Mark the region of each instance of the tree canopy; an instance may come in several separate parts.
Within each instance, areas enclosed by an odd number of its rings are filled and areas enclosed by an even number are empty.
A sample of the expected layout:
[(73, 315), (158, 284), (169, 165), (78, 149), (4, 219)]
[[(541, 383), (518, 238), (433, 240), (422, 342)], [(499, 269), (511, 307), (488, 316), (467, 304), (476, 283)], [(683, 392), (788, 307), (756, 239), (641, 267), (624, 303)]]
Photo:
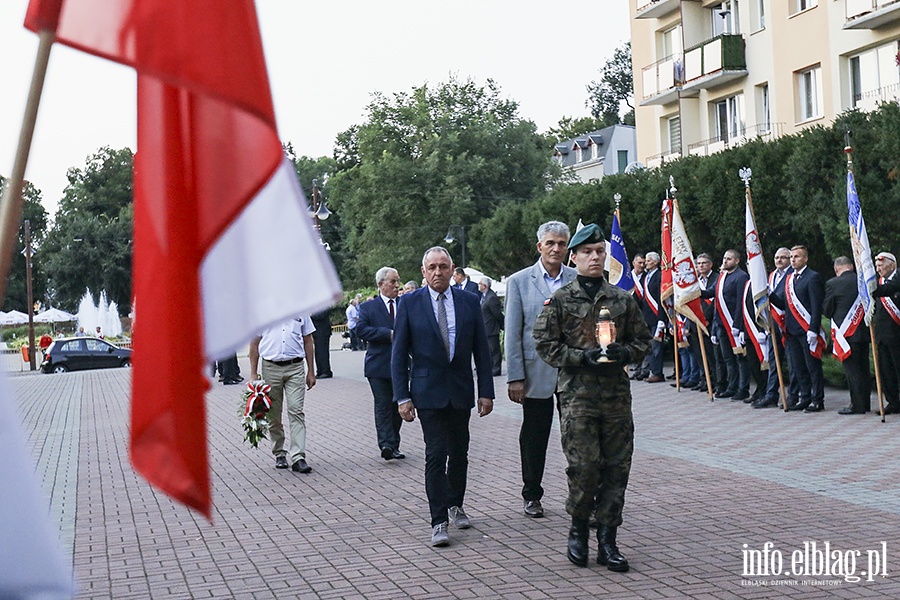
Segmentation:
[[(633, 77), (630, 42), (627, 42), (614, 51), (613, 55), (600, 70), (600, 78), (590, 83), (587, 87), (589, 97), (586, 103), (593, 117), (603, 120), (606, 126), (622, 123), (634, 125), (634, 107), (631, 101), (633, 94)], [(622, 104), (631, 109), (622, 117)]]
[[(23, 192), (22, 224), (19, 229), (13, 253), (10, 273), (7, 282), (6, 296), (3, 303), (3, 311), (17, 310), (25, 312), (27, 307), (26, 270), (24, 251), (24, 221), (29, 220), (32, 245), (35, 255), (32, 260), (32, 294), (34, 301), (46, 301), (47, 285), (47, 274), (43, 263), (44, 255), (42, 246), (47, 233), (48, 215), (41, 203), (41, 192), (30, 183), (26, 181)], [(4, 184), (5, 178), (0, 175), (0, 189)]]

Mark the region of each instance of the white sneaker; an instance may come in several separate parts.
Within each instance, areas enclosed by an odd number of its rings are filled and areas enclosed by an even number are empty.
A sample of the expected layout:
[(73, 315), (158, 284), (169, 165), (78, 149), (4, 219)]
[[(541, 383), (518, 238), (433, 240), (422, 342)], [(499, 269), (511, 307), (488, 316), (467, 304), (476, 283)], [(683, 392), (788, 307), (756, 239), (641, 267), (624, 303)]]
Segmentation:
[(467, 529), (471, 527), (471, 522), (461, 507), (452, 506), (448, 511), (450, 523), (460, 529)]
[(446, 546), (451, 542), (448, 533), (448, 522), (443, 522), (433, 527), (431, 542), (433, 547), (441, 547)]

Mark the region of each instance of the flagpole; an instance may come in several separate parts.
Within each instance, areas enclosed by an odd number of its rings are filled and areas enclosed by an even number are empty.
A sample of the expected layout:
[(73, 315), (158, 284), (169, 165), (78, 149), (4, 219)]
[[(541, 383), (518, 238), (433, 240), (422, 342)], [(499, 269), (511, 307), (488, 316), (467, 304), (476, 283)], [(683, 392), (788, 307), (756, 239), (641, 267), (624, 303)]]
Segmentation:
[[(882, 381), (879, 367), (878, 356), (877, 343), (875, 334), (874, 325), (870, 322), (869, 326), (870, 338), (872, 349), (873, 360), (875, 368), (876, 387), (879, 405), (879, 411), (881, 418), (881, 422), (886, 423), (885, 419), (883, 395)], [(847, 167), (848, 173), (853, 173), (852, 153), (853, 150), (850, 141), (850, 132), (848, 129), (845, 133), (845, 146), (844, 150), (847, 157)]]
[(714, 396), (710, 373), (705, 345), (705, 340), (703, 339), (704, 333), (701, 329), (699, 332), (700, 338), (700, 342), (702, 361), (703, 359), (704, 372), (707, 385), (707, 392), (710, 398), (710, 402), (714, 402)]
[(6, 181), (0, 206), (0, 298), (5, 298), (8, 277), (12, 262), (12, 255), (22, 215), (24, 178), (27, 162), (34, 133), (38, 109), (45, 79), (51, 47), (55, 38), (54, 32), (45, 29), (40, 31), (38, 50), (24, 116), (11, 175)]
[[(778, 348), (778, 339), (774, 321), (771, 317), (771, 313), (767, 311), (766, 316), (767, 323), (775, 360), (779, 387), (779, 396), (784, 413), (788, 411), (787, 398), (785, 391), (784, 380), (780, 359), (780, 354)], [(745, 184), (745, 195), (754, 225), (757, 223), (753, 206), (750, 185), (750, 179), (753, 172), (748, 168), (744, 168), (739, 171), (740, 175)], [(762, 245), (761, 240), (758, 240), (763, 265), (765, 266), (765, 255), (762, 250)]]

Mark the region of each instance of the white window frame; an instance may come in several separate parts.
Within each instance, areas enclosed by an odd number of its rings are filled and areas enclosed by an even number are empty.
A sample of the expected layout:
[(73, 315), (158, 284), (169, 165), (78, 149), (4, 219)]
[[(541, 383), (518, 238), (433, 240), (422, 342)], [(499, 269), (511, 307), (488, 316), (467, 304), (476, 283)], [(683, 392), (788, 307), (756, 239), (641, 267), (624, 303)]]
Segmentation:
[(712, 115), (713, 123), (716, 134), (716, 138), (720, 141), (728, 142), (745, 134), (745, 123), (743, 94), (737, 94), (712, 103)]
[[(740, 34), (740, 25), (738, 0), (724, 0), (721, 4), (714, 6), (710, 8), (712, 23), (711, 29), (712, 37), (716, 37), (723, 34)], [(721, 13), (728, 11), (727, 15), (723, 17)]]
[(816, 64), (816, 66), (796, 72), (798, 105), (798, 122), (803, 122), (823, 117), (823, 109), (822, 105), (823, 99), (822, 77), (821, 66)]
[(771, 101), (768, 82), (757, 86), (759, 116), (761, 119), (758, 125), (760, 129), (756, 134), (769, 133), (771, 130)]
[[(668, 140), (669, 152), (670, 154), (681, 153), (681, 149), (682, 135), (681, 130), (680, 115), (676, 115), (667, 119), (666, 120), (666, 136)], [(673, 130), (673, 124), (676, 120), (678, 123), (678, 135), (677, 139), (678, 143), (676, 146), (673, 142), (673, 138), (672, 134)]]
[(791, 0), (791, 7), (790, 16), (809, 10), (818, 6), (818, 0)]

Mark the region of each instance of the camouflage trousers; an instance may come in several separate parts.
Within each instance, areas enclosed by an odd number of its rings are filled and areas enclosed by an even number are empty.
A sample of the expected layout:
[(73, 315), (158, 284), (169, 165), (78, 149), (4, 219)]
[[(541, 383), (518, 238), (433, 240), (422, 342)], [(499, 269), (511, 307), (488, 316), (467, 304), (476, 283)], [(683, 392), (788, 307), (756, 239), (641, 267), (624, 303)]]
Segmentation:
[(598, 522), (604, 526), (621, 526), (625, 494), (630, 472), (633, 450), (634, 426), (629, 404), (627, 411), (612, 411), (617, 414), (598, 416), (586, 416), (567, 414), (564, 410), (561, 415), (561, 439), (563, 451), (568, 464), (566, 471), (569, 491), (566, 507), (567, 512), (575, 518), (588, 519), (595, 508)]

